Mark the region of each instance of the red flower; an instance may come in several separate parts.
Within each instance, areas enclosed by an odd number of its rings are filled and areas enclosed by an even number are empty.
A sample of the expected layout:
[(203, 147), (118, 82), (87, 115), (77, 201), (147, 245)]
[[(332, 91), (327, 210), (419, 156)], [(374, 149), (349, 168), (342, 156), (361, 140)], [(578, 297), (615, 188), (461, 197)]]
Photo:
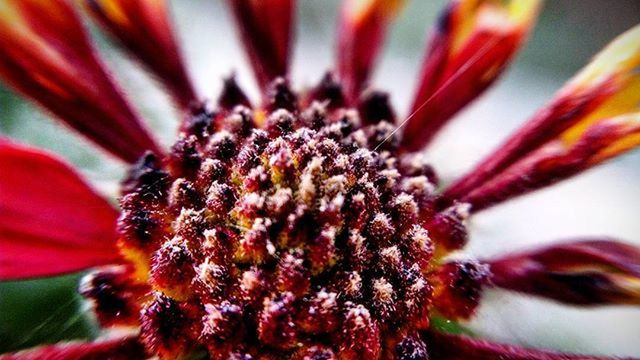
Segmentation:
[(289, 88), (288, 75), (291, 33), (295, 3), (291, 0), (232, 0), (228, 1), (262, 93), (261, 106), (253, 107), (233, 78), (227, 79), (216, 110), (196, 94), (182, 60), (164, 0), (85, 0), (86, 10), (162, 83), (185, 113), (176, 142), (165, 152), (158, 147), (97, 58), (76, 12), (67, 0), (7, 0), (0, 5), (0, 79), (132, 167), (122, 183), (119, 211), (99, 196), (67, 163), (45, 152), (0, 138), (0, 280), (31, 278), (92, 269), (82, 282), (79, 291), (90, 303), (103, 329), (129, 328), (128, 336), (85, 343), (56, 344), (0, 356), (4, 359), (165, 358), (181, 358), (204, 352), (213, 359), (289, 358), (298, 359), (587, 359), (591, 358), (492, 343), (438, 331), (429, 321), (438, 315), (452, 321), (473, 317), (486, 287), (498, 287), (581, 306), (640, 303), (640, 250), (612, 239), (587, 239), (482, 261), (450, 260), (447, 256), (469, 242), (468, 218), (484, 209), (568, 178), (640, 145), (640, 26), (619, 36), (508, 141), (473, 170), (439, 193), (436, 174), (419, 152), (455, 114), (492, 84), (523, 42), (539, 11), (539, 1), (452, 1), (440, 19), (430, 41), (410, 115), (399, 123), (385, 93), (368, 89), (368, 80), (386, 31), (403, 2), (390, 0), (344, 1), (335, 74), (327, 74), (316, 88), (298, 94)]

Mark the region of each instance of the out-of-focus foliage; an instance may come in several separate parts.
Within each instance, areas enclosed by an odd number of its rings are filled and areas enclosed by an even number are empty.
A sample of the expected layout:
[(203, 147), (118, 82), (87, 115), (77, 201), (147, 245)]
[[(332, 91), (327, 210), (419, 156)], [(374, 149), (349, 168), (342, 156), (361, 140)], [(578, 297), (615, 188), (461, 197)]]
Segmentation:
[(53, 343), (61, 340), (93, 337), (96, 333), (96, 329), (90, 317), (86, 316), (87, 312), (77, 292), (78, 281), (80, 277), (76, 274), (54, 278), (25, 281), (0, 282), (0, 353), (17, 349), (25, 348), (44, 343)]

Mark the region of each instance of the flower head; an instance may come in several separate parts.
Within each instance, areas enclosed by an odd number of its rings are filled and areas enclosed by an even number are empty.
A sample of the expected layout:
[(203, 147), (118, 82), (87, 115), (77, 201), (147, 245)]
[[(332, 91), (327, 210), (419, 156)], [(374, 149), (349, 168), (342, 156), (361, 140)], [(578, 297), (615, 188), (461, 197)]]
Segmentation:
[(400, 121), (385, 93), (368, 88), (368, 79), (388, 27), (403, 1), (345, 1), (341, 14), (336, 73), (327, 73), (314, 89), (293, 91), (288, 76), (291, 32), (295, 2), (288, 0), (229, 0), (229, 5), (263, 96), (255, 107), (232, 76), (226, 80), (216, 105), (199, 98), (185, 70), (164, 0), (86, 0), (86, 10), (164, 85), (184, 113), (177, 138), (170, 149), (160, 150), (116, 87), (90, 45), (74, 7), (66, 1), (8, 1), (0, 9), (0, 41), (7, 50), (0, 55), (0, 78), (131, 166), (121, 185), (119, 211), (114, 209), (60, 159), (2, 138), (0, 142), (0, 201), (0, 279), (19, 279), (91, 269), (78, 287), (103, 329), (128, 329), (123, 338), (46, 346), (10, 355), (5, 358), (186, 358), (201, 356), (216, 359), (288, 358), (306, 359), (582, 359), (586, 357), (496, 344), (442, 332), (430, 322), (437, 317), (456, 322), (474, 316), (486, 287), (498, 287), (581, 306), (640, 303), (640, 249), (608, 238), (582, 239), (493, 259), (465, 260), (448, 257), (470, 241), (469, 220), (475, 213), (514, 197), (556, 183), (640, 145), (639, 99), (640, 27), (621, 35), (563, 88), (556, 97), (502, 147), (471, 172), (439, 192), (439, 177), (420, 152), (453, 115), (485, 90), (497, 78), (525, 38), (539, 10), (539, 1), (451, 1), (433, 32), (410, 115)]

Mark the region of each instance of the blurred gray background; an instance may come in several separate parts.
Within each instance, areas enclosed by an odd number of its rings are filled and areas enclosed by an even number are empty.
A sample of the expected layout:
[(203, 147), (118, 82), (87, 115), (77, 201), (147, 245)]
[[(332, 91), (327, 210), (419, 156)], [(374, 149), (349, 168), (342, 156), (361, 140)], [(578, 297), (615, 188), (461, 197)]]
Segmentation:
[[(446, 181), (458, 176), (491, 150), (549, 99), (558, 88), (612, 38), (640, 21), (640, 1), (548, 0), (530, 40), (512, 67), (495, 87), (461, 114), (442, 134), (427, 153)], [(577, 236), (608, 234), (640, 245), (640, 189), (640, 154), (629, 154), (606, 165), (549, 189), (519, 199), (481, 214), (472, 222), (472, 240), (465, 255), (483, 257)], [(640, 355), (640, 309), (628, 307), (575, 309), (539, 300), (491, 290), (475, 321), (467, 324), (480, 335), (496, 340), (571, 351), (620, 355)], [(32, 345), (38, 342), (95, 335), (92, 322), (85, 317), (82, 305), (73, 294), (77, 275), (52, 280), (0, 283), (0, 352)], [(255, 98), (256, 90), (223, 2), (212, 0), (174, 1), (172, 5), (184, 53), (197, 86), (205, 96), (215, 97), (221, 83), (220, 78), (235, 69), (241, 82)], [(53, 150), (81, 168), (97, 187), (113, 198), (124, 169), (119, 163), (101, 153), (38, 110), (0, 85), (0, 134)], [(374, 79), (374, 86), (389, 91), (400, 114), (404, 114), (410, 101), (429, 28), (445, 2), (412, 0), (394, 26)], [(332, 65), (338, 0), (301, 0), (299, 10), (292, 78), (298, 87), (313, 85)], [(116, 76), (163, 143), (169, 146), (175, 133), (178, 115), (153, 81), (92, 28), (99, 47)]]

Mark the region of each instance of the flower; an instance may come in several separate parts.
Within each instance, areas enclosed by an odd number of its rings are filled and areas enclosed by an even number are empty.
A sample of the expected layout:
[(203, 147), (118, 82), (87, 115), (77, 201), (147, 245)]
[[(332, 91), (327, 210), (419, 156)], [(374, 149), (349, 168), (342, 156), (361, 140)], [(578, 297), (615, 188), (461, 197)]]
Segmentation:
[(437, 174), (420, 152), (452, 117), (493, 83), (528, 35), (540, 6), (538, 1), (452, 1), (433, 30), (410, 115), (398, 119), (385, 93), (368, 88), (368, 79), (387, 29), (402, 6), (403, 0), (345, 0), (341, 15), (336, 73), (327, 73), (316, 87), (299, 93), (290, 88), (288, 74), (291, 32), (295, 5), (293, 0), (228, 0), (263, 97), (254, 106), (233, 77), (226, 79), (216, 107), (199, 97), (191, 83), (174, 36), (164, 0), (81, 0), (86, 11), (156, 77), (184, 113), (177, 140), (170, 149), (161, 149), (121, 93), (91, 46), (75, 8), (66, 0), (5, 0), (0, 7), (0, 77), (9, 85), (118, 158), (132, 165), (121, 187), (120, 210), (114, 209), (65, 162), (46, 152), (0, 138), (0, 246), (0, 278), (4, 280), (48, 276), (90, 269), (79, 286), (105, 332), (117, 336), (92, 342), (48, 345), (1, 358), (182, 358), (201, 355), (213, 358), (376, 359), (584, 359), (588, 357), (496, 344), (439, 331), (430, 321), (438, 316), (456, 322), (473, 316), (487, 287), (498, 287), (580, 306), (640, 303), (640, 249), (609, 238), (571, 239), (562, 244), (488, 259), (458, 260), (448, 257), (469, 241), (468, 218), (489, 207), (576, 175), (640, 144), (640, 26), (615, 39), (500, 148), (463, 177), (439, 191)]

